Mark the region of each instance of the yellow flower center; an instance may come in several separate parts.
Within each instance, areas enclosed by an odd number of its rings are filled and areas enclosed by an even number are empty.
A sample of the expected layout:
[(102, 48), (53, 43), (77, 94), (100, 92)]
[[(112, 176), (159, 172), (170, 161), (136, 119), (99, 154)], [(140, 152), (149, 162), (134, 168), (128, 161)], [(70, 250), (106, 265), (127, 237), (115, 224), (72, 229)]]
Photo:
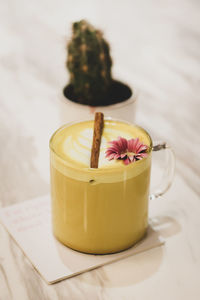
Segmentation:
[(126, 152), (127, 157), (128, 156), (133, 156), (137, 154), (133, 152), (132, 152)]

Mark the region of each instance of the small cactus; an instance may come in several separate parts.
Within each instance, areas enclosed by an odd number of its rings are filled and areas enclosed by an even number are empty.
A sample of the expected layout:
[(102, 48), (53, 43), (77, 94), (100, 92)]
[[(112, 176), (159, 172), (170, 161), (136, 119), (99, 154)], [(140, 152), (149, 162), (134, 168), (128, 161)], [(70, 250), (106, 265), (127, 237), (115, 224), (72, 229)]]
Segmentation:
[(69, 42), (67, 47), (68, 51), (67, 65), (70, 75), (70, 84), (72, 88), (75, 101), (84, 104), (93, 106), (102, 105), (108, 100), (109, 89), (112, 84), (111, 70), (112, 62), (109, 52), (109, 46), (103, 37), (102, 33), (86, 21), (84, 20), (80, 20), (82, 21), (73, 23), (73, 33), (72, 38)]

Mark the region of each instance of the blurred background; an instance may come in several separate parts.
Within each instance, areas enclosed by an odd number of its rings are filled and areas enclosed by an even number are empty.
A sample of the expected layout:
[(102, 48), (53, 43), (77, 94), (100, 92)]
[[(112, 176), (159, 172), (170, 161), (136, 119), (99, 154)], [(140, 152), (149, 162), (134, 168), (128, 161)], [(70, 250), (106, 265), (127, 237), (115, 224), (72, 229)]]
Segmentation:
[(139, 93), (135, 122), (148, 130), (154, 139), (166, 140), (174, 147), (177, 157), (177, 172), (181, 173), (186, 182), (192, 177), (191, 185), (194, 191), (200, 192), (197, 183), (200, 164), (195, 160), (197, 148), (199, 144), (199, 123), (200, 63), (199, 57), (200, 41), (200, 1), (178, 0), (158, 1), (154, 0), (94, 1), (42, 0), (38, 1), (8, 0), (0, 0), (0, 18), (1, 22), (0, 31), (1, 40), (0, 53), (0, 141), (1, 145), (0, 156), (0, 177), (1, 205), (3, 206), (47, 193), (49, 189), (49, 171), (48, 142), (51, 135), (62, 123), (60, 116), (60, 99), (63, 88), (70, 79), (65, 65), (67, 57), (66, 46), (71, 34), (71, 23), (84, 18), (103, 31), (105, 37), (110, 43), (113, 62), (113, 77), (121, 80), (125, 78), (133, 83)]

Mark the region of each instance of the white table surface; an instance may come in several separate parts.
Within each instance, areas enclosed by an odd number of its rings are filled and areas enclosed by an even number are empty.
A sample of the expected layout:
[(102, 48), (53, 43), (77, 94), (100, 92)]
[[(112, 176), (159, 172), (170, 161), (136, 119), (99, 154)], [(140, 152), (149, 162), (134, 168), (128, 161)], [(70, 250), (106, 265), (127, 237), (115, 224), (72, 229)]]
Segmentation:
[(199, 122), (200, 110), (200, 2), (193, 0), (158, 1), (154, 0), (120, 1), (70, 1), (66, 0), (38, 1), (6, 1), (0, 0), (0, 35), (1, 39), (0, 54), (0, 180), (0, 207), (23, 201), (49, 192), (49, 168), (48, 141), (51, 134), (60, 124), (59, 95), (68, 78), (65, 67), (66, 55), (65, 48), (71, 22), (82, 18), (86, 18), (105, 31), (105, 35), (111, 44), (114, 63), (113, 72), (116, 76), (129, 76), (140, 92), (136, 119), (137, 123), (147, 128), (155, 139), (167, 140), (175, 149), (177, 161), (176, 176), (172, 187), (165, 197), (150, 204), (150, 215), (166, 241), (166, 245), (50, 286), (43, 281), (4, 229), (0, 225), (0, 300), (23, 300), (27, 299), (42, 300), (72, 299), (102, 300), (113, 299), (194, 300), (200, 299), (200, 188), (199, 182), (200, 164), (200, 126)]

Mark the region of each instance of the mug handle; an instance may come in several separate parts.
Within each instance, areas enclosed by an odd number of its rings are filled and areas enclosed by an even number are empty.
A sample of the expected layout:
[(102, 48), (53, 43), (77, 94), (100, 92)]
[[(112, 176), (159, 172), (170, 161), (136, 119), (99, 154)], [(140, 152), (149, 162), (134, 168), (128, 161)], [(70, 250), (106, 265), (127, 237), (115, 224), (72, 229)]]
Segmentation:
[(154, 193), (149, 196), (150, 200), (154, 200), (154, 199), (158, 198), (168, 191), (169, 187), (170, 188), (173, 181), (174, 174), (175, 170), (175, 156), (174, 152), (170, 146), (165, 143), (167, 142), (160, 142), (158, 143), (157, 143), (153, 146), (152, 151), (158, 151), (165, 150), (165, 152), (167, 155), (167, 164), (164, 173), (163, 178), (158, 188)]

